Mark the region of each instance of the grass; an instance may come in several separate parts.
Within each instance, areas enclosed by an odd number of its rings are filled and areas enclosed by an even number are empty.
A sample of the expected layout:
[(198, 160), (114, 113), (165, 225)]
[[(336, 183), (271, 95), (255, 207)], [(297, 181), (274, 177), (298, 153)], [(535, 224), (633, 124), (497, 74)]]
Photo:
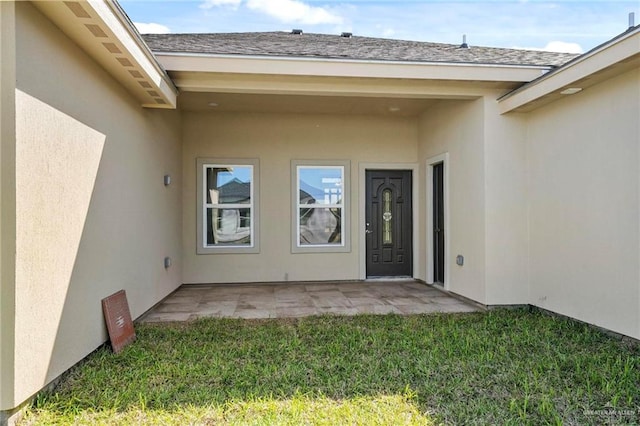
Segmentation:
[(396, 315), (343, 317), (325, 316), (297, 319), (255, 320), (205, 319), (189, 323), (137, 325), (137, 342), (116, 356), (107, 347), (94, 352), (85, 362), (70, 371), (53, 391), (39, 394), (21, 424), (250, 424), (254, 425), (347, 424), (359, 425), (392, 424), (423, 425), (442, 424), (636, 424), (640, 422), (640, 350), (579, 322), (523, 310), (499, 310), (484, 313), (401, 316)]

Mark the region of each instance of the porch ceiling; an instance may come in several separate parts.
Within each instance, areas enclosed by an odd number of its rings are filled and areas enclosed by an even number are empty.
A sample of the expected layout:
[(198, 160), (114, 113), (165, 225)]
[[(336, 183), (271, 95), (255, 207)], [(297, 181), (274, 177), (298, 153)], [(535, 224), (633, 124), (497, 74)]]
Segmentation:
[[(218, 92), (183, 92), (180, 96), (178, 102), (179, 109), (187, 111), (238, 112), (331, 114), (346, 115), (358, 114), (367, 115), (417, 116), (438, 101), (437, 99), (418, 99), (387, 97), (360, 97), (297, 95), (257, 94), (224, 93)], [(216, 106), (211, 106), (212, 102)]]
[[(343, 77), (239, 74), (198, 72), (168, 71), (180, 90), (178, 105), (180, 109), (188, 111), (250, 112), (342, 114), (417, 116), (441, 99), (476, 99), (490, 91), (508, 92), (522, 84), (511, 82), (465, 81)], [(211, 103), (217, 104), (212, 108)]]

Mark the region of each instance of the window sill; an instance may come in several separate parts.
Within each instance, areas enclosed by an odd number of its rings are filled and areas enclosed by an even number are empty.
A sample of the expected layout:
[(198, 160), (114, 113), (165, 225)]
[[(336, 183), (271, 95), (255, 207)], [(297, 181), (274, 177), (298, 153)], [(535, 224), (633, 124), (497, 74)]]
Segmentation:
[(198, 247), (197, 252), (198, 255), (224, 254), (256, 254), (260, 253), (259, 247), (236, 247), (228, 246), (226, 247), (222, 246), (220, 247)]
[(297, 246), (293, 246), (291, 250), (292, 254), (317, 253), (348, 253), (352, 251), (349, 245), (340, 246), (322, 245), (318, 245), (316, 246), (302, 246), (304, 247)]

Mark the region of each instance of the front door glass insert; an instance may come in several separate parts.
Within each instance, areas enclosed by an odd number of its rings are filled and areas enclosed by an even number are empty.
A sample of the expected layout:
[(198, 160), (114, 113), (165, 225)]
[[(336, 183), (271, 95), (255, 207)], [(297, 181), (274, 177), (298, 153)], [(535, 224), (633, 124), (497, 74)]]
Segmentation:
[(393, 225), (392, 221), (393, 219), (392, 212), (391, 199), (392, 194), (390, 189), (385, 189), (383, 192), (383, 216), (382, 214), (383, 222), (383, 244), (387, 245), (392, 244), (392, 233)]

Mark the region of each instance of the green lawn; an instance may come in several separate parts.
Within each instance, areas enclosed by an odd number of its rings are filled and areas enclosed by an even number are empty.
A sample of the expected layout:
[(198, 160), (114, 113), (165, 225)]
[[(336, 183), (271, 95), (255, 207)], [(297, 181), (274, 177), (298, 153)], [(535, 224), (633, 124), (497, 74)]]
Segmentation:
[(137, 341), (117, 356), (107, 348), (98, 350), (79, 366), (71, 370), (53, 392), (40, 394), (21, 424), (228, 424), (283, 425), (468, 424), (638, 424), (640, 420), (640, 349), (578, 322), (524, 310), (463, 314), (361, 316), (351, 317), (324, 316), (299, 319), (254, 320), (206, 319), (190, 323), (136, 325)]

